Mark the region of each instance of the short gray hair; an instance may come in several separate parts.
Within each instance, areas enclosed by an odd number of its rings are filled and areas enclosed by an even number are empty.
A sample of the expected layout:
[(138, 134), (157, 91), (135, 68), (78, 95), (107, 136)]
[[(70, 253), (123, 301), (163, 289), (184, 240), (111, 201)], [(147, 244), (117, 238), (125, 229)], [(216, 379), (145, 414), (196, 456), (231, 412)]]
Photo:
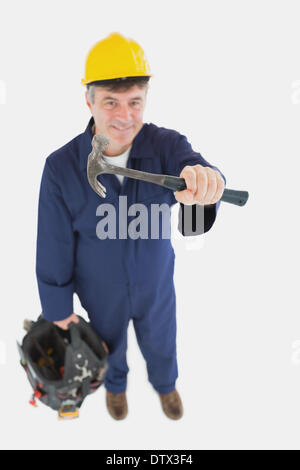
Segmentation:
[(94, 104), (95, 97), (96, 85), (91, 85), (87, 87), (87, 91), (89, 99), (92, 104)]

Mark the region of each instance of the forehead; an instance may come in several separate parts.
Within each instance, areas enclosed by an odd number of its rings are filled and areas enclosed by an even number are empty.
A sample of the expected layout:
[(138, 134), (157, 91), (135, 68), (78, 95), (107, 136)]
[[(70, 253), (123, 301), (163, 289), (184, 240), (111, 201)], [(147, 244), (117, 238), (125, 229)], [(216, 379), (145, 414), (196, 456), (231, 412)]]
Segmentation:
[(141, 98), (145, 97), (146, 89), (146, 88), (141, 89), (136, 85), (125, 91), (117, 91), (119, 92), (114, 91), (114, 92), (107, 89), (101, 87), (97, 87), (95, 92), (95, 96), (99, 99), (103, 100), (106, 98), (113, 98), (117, 100), (124, 100), (136, 98)]

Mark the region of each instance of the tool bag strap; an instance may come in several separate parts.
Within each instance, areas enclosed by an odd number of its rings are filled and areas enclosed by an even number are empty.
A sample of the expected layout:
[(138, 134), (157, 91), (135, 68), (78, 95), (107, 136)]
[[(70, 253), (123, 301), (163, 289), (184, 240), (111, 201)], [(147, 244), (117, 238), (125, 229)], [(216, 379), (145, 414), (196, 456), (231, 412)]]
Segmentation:
[(69, 324), (68, 329), (70, 330), (71, 342), (72, 346), (74, 349), (75, 350), (81, 347), (81, 340), (82, 342), (79, 332), (79, 330), (74, 322), (73, 322)]
[[(78, 327), (76, 323), (73, 322), (69, 324), (70, 335), (71, 337), (71, 344), (74, 350), (79, 349), (80, 349), (82, 342)], [(81, 386), (82, 400), (90, 393), (90, 389), (91, 379), (90, 377), (86, 377), (82, 382)]]

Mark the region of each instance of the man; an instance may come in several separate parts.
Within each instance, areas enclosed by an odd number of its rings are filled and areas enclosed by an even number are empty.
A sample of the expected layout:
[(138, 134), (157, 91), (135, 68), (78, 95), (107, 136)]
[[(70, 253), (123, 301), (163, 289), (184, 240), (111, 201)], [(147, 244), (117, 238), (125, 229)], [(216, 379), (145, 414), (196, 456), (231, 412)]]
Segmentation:
[[(184, 136), (175, 131), (143, 123), (150, 69), (142, 49), (136, 42), (117, 33), (113, 33), (93, 47), (88, 55), (83, 83), (87, 88), (85, 97), (92, 116), (85, 131), (49, 156), (46, 161), (41, 184), (39, 203), (37, 251), (37, 276), (43, 316), (65, 329), (71, 321), (79, 321), (73, 311), (73, 294), (77, 293), (82, 306), (87, 312), (92, 325), (104, 339), (110, 352), (108, 360), (109, 366), (105, 379), (107, 408), (114, 419), (123, 419), (127, 414), (126, 388), (128, 368), (126, 358), (128, 322), (132, 320), (140, 349), (146, 361), (149, 381), (159, 395), (164, 412), (170, 419), (179, 419), (183, 413), (182, 403), (175, 384), (178, 375), (176, 355), (176, 324), (175, 293), (173, 279), (175, 255), (169, 238), (122, 237), (102, 238), (97, 235), (97, 227), (104, 215), (103, 204), (109, 204), (120, 216), (125, 198), (128, 205), (143, 204), (150, 210), (154, 204), (166, 204), (170, 207), (178, 201), (181, 205), (181, 214), (190, 207), (204, 209), (204, 225), (198, 233), (207, 232), (213, 225), (224, 189), (224, 176), (192, 149)], [(187, 190), (174, 192), (155, 184), (103, 173), (98, 179), (107, 189), (107, 198), (101, 199), (90, 187), (86, 176), (87, 158), (92, 149), (91, 142), (94, 134), (103, 134), (110, 140), (104, 158), (113, 164), (148, 172), (181, 176), (186, 180)], [(181, 233), (191, 233), (191, 227), (181, 225)]]

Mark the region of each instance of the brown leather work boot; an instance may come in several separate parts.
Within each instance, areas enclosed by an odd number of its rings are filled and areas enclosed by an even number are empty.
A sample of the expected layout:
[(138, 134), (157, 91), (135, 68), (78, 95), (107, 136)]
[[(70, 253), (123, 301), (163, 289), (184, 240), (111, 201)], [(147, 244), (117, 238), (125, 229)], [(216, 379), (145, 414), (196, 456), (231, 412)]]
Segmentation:
[(182, 417), (183, 413), (183, 408), (181, 400), (179, 394), (175, 388), (173, 391), (167, 394), (159, 394), (162, 406), (164, 412), (169, 418), (174, 419), (179, 419)]
[(127, 416), (128, 410), (128, 408), (126, 396), (126, 392), (119, 393), (115, 394), (110, 392), (106, 389), (106, 402), (107, 408), (110, 414), (114, 419), (119, 420), (123, 419)]

